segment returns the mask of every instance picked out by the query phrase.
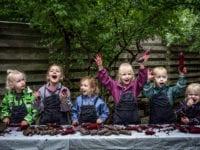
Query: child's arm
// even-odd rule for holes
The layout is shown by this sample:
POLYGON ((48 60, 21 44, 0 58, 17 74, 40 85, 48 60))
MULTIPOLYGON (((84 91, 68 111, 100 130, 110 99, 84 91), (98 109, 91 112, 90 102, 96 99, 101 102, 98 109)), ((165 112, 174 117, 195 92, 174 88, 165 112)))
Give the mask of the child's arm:
POLYGON ((80 112, 80 108, 78 102, 78 97, 77 97, 74 104, 73 105, 71 109, 71 115, 72 125, 78 125, 79 124, 78 119, 79 114, 80 112))
POLYGON ((143 57, 142 55, 143 61, 141 62, 139 62, 140 67, 136 81, 136 89, 135 94, 137 98, 138 96, 143 89, 144 86, 147 81, 147 80, 149 76, 149 71, 146 67, 145 69, 145 64, 147 61, 149 57, 149 53, 147 53, 147 50, 143 55, 143 57))
POLYGON ((1 112, 1 118, 4 123, 9 124, 10 123, 10 119, 9 118, 11 114, 11 110, 9 104, 9 96, 10 95, 6 94, 3 99, 1 103, 1 109, 2 107, 1 112))
POLYGON ((97 122, 98 123, 100 124, 100 121, 99 120, 103 121, 101 123, 106 121, 106 120, 108 117, 110 113, 109 109, 104 101, 101 99, 101 102, 97 109, 99 110, 96 110, 100 112, 98 112, 100 116, 98 117, 97 122))
POLYGON ((150 83, 152 82, 148 80, 145 84, 143 88, 142 95, 146 97, 150 100, 154 93, 154 91, 153 84, 150 83))
MULTIPOLYGON (((37 109, 35 109, 33 103, 34 103, 34 99, 35 99, 34 95, 30 93, 26 93, 25 98, 26 98, 25 101, 27 112, 27 114, 24 118, 25 121, 30 125, 34 123, 35 123, 36 119, 39 117, 39 113, 37 109)), ((21 125, 25 125, 27 124, 23 121, 22 120, 21 125)))
POLYGON ((180 71, 179 72, 179 77, 177 82, 176 85, 172 87, 172 93, 173 97, 177 97, 183 95, 181 94, 185 93, 186 85, 187 82, 185 78, 185 73, 184 73, 180 71))
POLYGON ((113 86, 115 85, 114 81, 115 82, 109 75, 107 71, 103 66, 103 63, 102 58, 100 54, 97 54, 95 58, 95 61, 98 67, 98 77, 99 81, 105 86, 105 88, 112 92, 112 89, 116 87, 113 86))
POLYGON ((61 111, 63 112, 70 111, 72 106, 72 104, 70 98, 70 92, 68 88, 63 88, 61 92, 60 92, 61 106, 61 111))

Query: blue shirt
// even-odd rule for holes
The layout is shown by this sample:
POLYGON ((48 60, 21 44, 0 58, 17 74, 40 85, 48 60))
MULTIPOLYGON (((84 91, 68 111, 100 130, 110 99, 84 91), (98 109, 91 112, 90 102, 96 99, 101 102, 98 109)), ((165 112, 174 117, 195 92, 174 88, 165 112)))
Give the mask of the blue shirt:
MULTIPOLYGON (((97 95, 89 97, 87 96, 85 96, 81 95, 77 97, 73 106, 71 110, 72 120, 73 121, 78 120, 79 117, 81 112, 81 106, 88 105, 94 105, 94 104, 96 97, 98 97, 97 95)), ((108 108, 106 103, 99 97, 96 102, 95 106, 97 115, 97 117, 103 121, 104 123, 108 117, 110 113, 110 112, 108 108)))

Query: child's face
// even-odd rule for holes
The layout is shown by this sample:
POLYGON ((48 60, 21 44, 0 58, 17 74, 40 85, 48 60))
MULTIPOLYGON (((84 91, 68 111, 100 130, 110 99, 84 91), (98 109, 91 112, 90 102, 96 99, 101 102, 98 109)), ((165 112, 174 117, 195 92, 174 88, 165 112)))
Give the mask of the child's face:
POLYGON ((155 72, 154 78, 155 82, 158 87, 161 87, 167 83, 167 79, 168 79, 167 75, 164 71, 160 71, 156 73, 155 72))
POLYGON ((199 101, 200 103, 200 95, 193 92, 189 92, 187 96, 187 99, 190 99, 193 103, 194 104, 198 103, 199 101))
POLYGON ((23 76, 21 75, 16 75, 16 76, 13 82, 14 88, 15 89, 17 93, 21 93, 25 88, 26 86, 26 82, 23 76))
POLYGON ((125 70, 120 73, 120 78, 122 85, 126 86, 131 82, 133 78, 133 74, 132 74, 131 70, 125 70))
POLYGON ((87 94, 87 96, 91 96, 93 92, 91 88, 88 80, 85 80, 81 82, 80 86, 80 90, 82 93, 82 94, 86 96, 87 94))
POLYGON ((61 81, 59 80, 62 80, 63 76, 59 66, 52 66, 49 71, 47 76, 51 84, 55 84, 61 81))

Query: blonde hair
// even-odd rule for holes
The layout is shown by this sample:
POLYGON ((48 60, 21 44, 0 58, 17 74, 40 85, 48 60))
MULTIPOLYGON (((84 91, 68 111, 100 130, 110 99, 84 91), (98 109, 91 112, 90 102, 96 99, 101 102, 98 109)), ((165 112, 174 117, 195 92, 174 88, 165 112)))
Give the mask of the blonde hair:
POLYGON ((57 64, 51 64, 53 65, 49 66, 48 71, 47 69, 46 80, 49 81, 49 77, 48 76, 51 68, 54 66, 58 67, 60 70, 62 78, 61 80, 63 80, 64 74, 62 66, 57 64))
POLYGON ((128 63, 122 63, 119 67, 117 77, 117 81, 121 83, 121 77, 120 79, 122 72, 126 71, 130 71, 132 75, 132 80, 136 79, 135 78, 134 73, 132 66, 128 63))
POLYGON ((185 95, 187 98, 187 96, 190 92, 194 92, 194 94, 196 94, 200 95, 200 84, 198 83, 192 83, 188 85, 186 89, 185 95))
POLYGON ((22 76, 22 77, 26 82, 26 75, 24 73, 17 70, 8 69, 7 71, 6 86, 7 91, 8 90, 12 90, 14 87, 13 83, 15 79, 16 75, 18 75, 22 76))
POLYGON ((166 73, 167 76, 167 72, 166 68, 165 68, 161 66, 159 67, 155 67, 152 72, 153 72, 154 75, 159 74, 157 73, 162 72, 166 73))
POLYGON ((80 85, 83 81, 88 80, 90 86, 92 90, 92 95, 98 95, 100 92, 98 85, 98 81, 93 77, 88 76, 84 77, 80 80, 80 85))

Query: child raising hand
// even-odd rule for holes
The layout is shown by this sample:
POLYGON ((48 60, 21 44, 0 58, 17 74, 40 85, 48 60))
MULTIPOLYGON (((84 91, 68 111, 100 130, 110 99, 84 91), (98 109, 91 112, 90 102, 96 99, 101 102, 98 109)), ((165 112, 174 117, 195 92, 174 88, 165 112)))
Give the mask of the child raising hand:
POLYGON ((143 95, 149 99, 150 103, 150 119, 149 123, 152 124, 166 124, 175 123, 176 121, 176 117, 173 108, 173 104, 175 100, 175 98, 179 96, 184 93, 186 85, 186 80, 184 76, 185 75, 183 72, 179 71, 179 78, 175 86, 170 86, 167 84, 168 78, 167 69, 161 66, 162 67, 155 67, 148 75, 148 80, 144 86, 143 91, 143 95))
POLYGON ((143 60, 139 62, 140 67, 138 73, 137 79, 135 79, 134 74, 134 72, 132 66, 128 63, 122 63, 119 67, 118 71, 117 80, 113 80, 109 75, 107 70, 103 67, 103 61, 101 55, 97 54, 95 58, 96 63, 98 67, 98 76, 99 80, 112 95, 114 99, 115 104, 115 108, 114 112, 113 121, 114 124, 125 124, 123 125, 132 124, 138 124, 141 122, 139 116, 137 99, 143 87, 143 86, 147 80, 147 69, 144 65, 148 59, 149 55, 150 54, 144 55, 143 56, 143 60))

